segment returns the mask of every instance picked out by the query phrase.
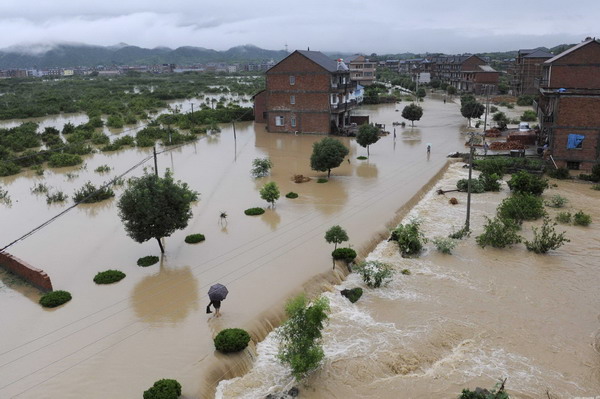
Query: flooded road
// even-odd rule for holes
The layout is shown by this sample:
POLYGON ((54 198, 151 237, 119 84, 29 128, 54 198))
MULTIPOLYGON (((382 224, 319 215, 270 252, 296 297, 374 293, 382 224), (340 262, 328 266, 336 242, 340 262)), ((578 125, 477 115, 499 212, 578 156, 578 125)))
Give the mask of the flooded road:
MULTIPOLYGON (((156 242, 138 244, 126 236, 116 212, 116 199, 77 208, 27 239, 11 247, 9 252, 48 272, 55 288, 72 292, 73 300, 59 309, 45 310, 36 304, 40 293, 14 283, 3 274, 0 287, 0 397, 39 398, 136 398, 159 378, 175 378, 183 385, 183 398, 212 397, 218 381, 247 371, 252 364, 242 355, 227 357, 215 354, 211 338, 223 328, 236 327, 246 328, 260 341, 281 321, 284 300, 303 289, 312 292, 340 283, 342 275, 331 271, 331 246, 322 238, 329 227, 338 223, 348 231, 351 245, 365 257, 398 213, 445 166, 447 153, 463 148, 465 121, 455 104, 429 99, 424 102, 424 115, 414 128, 396 128, 396 141, 391 134, 370 147, 370 161, 358 161, 356 157, 367 153, 351 139, 340 139, 350 147, 350 161, 333 170, 329 183, 316 184, 316 178, 325 175, 310 170, 309 159, 313 143, 323 137, 265 133, 263 125, 236 123, 237 141, 228 125, 220 133, 160 155, 157 163, 162 174, 167 168, 201 194, 188 227, 166 239, 166 253, 160 264, 142 269, 135 264, 139 256, 160 255, 156 242), (244 216, 243 209, 266 205, 257 191, 268 181, 276 181, 283 196, 261 217, 244 216), (228 286, 230 294, 223 304, 221 319, 210 318, 205 313, 208 287, 217 281, 228 286), (108 269, 121 269, 128 277, 112 286, 97 286, 91 280, 97 272, 108 269), (269 156, 275 165, 269 178, 253 179, 249 173, 253 158, 269 156), (193 245, 183 243, 185 235, 202 232, 207 241, 193 245), (307 183, 295 184, 290 179, 296 173, 314 178, 307 183), (227 225, 219 224, 219 214, 224 211, 229 215, 227 225), (283 197, 289 190, 300 194, 294 201, 283 197), (426 157, 426 143, 432 143, 431 157, 426 157)), ((473 271, 459 269, 467 266, 479 271, 488 289, 505 286, 485 273, 508 274, 497 266, 479 270, 461 245, 455 256, 441 258, 460 270, 446 284, 458 284, 438 292, 436 268, 428 274, 414 266, 411 281, 424 281, 421 289, 434 299, 420 306, 419 296, 401 305, 404 311, 392 310, 404 291, 394 293, 397 283, 381 291, 381 298, 368 294, 356 305, 370 308, 361 312, 391 332, 377 337, 380 346, 409 359, 409 352, 396 352, 397 344, 411 348, 401 337, 408 334, 417 341, 419 330, 433 333, 422 345, 431 365, 479 329, 471 316, 455 321, 454 316, 484 313, 485 289, 470 291, 459 278, 473 271), (457 288, 470 293, 467 303, 460 295, 446 302, 445 295, 457 288), (450 320, 448 329, 436 332, 430 325, 443 324, 444 320, 450 320)), ((69 194, 89 180, 97 184, 123 172, 151 153, 145 149, 129 149, 113 153, 87 156, 85 169, 64 168, 45 171, 44 178, 25 174, 0 179, 12 198, 12 207, 0 206, 1 243, 8 243, 61 211, 66 205, 46 205, 44 196, 31 195, 30 188, 39 181, 69 194), (111 172, 101 176, 93 170, 104 163, 114 167, 111 172)), ((340 397, 351 386, 344 377, 361 372, 365 381, 391 379, 392 374, 381 374, 381 359, 391 356, 361 346, 365 354, 372 350, 373 362, 334 362, 342 369, 326 367, 309 381, 314 397, 340 397)), ((392 122, 399 121, 404 103, 366 107, 358 111, 393 130, 392 122)), ((528 326, 537 320, 508 324, 491 334, 493 342, 502 342, 496 335, 511 329, 527 332, 526 339, 533 340, 528 326)), ((434 379, 415 385, 414 397, 448 388, 434 379)), ((533 282, 540 280, 550 284, 549 277, 530 266, 521 271, 533 282)), ((539 320, 552 319, 555 304, 546 299, 547 305, 539 309, 539 320)), ((596 322, 597 317, 574 328, 572 339, 578 338, 596 322)), ((508 294, 516 318, 524 305, 508 294)), ((527 281, 514 263, 512 269, 521 285, 527 281)), ((597 296, 586 296, 586 309, 597 304, 597 296)), ((446 214, 436 228, 450 229, 446 214)), ((353 341, 352 330, 335 338, 353 341)), ((448 382, 454 389, 468 378, 448 382)), ((523 249, 521 262, 533 262, 523 249)), ((388 369, 402 369, 393 358, 388 369)), ((396 253, 377 248, 392 259, 396 253)), ((439 255, 432 253, 426 257, 433 262, 439 255)), ((465 210, 455 207, 456 217, 465 210)), ((467 382, 480 382, 475 375, 467 382)), ((346 284, 356 284, 352 275, 346 284)), ((573 348, 570 343, 555 348, 573 348)), ((596 280, 584 279, 586 286, 596 280)), ((334 317, 329 329, 335 331, 334 317)), ((340 345, 340 356, 347 352, 340 345)), ((580 247, 571 242, 572 251, 580 247)), ((132 175, 143 173, 140 167, 132 175)))

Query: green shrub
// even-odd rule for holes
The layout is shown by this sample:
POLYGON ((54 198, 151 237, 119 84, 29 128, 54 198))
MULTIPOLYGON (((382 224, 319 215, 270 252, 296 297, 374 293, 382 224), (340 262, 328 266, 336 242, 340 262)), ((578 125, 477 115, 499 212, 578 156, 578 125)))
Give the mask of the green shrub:
POLYGON ((147 267, 155 264, 159 262, 159 257, 157 256, 144 256, 146 257, 139 258, 137 261, 137 265, 143 267, 147 267))
POLYGON ((546 253, 550 250, 554 250, 560 247, 566 242, 571 242, 564 237, 565 232, 560 233, 556 233, 554 227, 557 223, 552 223, 548 217, 545 217, 542 227, 539 229, 532 227, 534 237, 532 241, 524 241, 527 249, 536 253, 541 254, 546 253))
POLYGON ((573 217, 573 223, 574 225, 587 226, 592 222, 591 216, 587 214, 580 210, 580 211, 574 214, 573 217))
POLYGON ((345 297, 350 300, 351 304, 357 302, 360 297, 362 296, 363 292, 362 288, 358 287, 350 289, 345 289, 341 291, 341 295, 345 297))
POLYGON ((436 246, 437 250, 445 254, 451 254, 452 250, 456 247, 457 243, 454 239, 449 238, 445 237, 435 237, 432 241, 435 246, 436 246))
POLYGON ((560 223, 567 224, 571 223, 572 218, 572 214, 569 212, 559 212, 556 217, 556 221, 560 223))
POLYGON ((253 169, 252 167, 251 172, 252 176, 256 178, 268 176, 273 165, 272 161, 268 158, 255 158, 252 163, 253 169))
POLYGON ((84 161, 80 156, 75 154, 61 153, 55 153, 50 156, 48 163, 49 167, 61 167, 72 166, 80 164, 84 161))
MULTIPOLYGON (((472 178, 470 181, 471 181, 470 188, 471 193, 481 193, 485 192, 484 186, 480 180, 472 178)), ((457 189, 460 191, 466 192, 468 191, 468 187, 469 179, 460 179, 457 183, 457 189)))
POLYGON ((61 305, 71 300, 72 298, 71 294, 68 291, 58 290, 47 293, 40 298, 39 303, 44 307, 53 308, 61 305))
POLYGON ((112 168, 110 166, 106 165, 102 165, 98 167, 95 170, 96 173, 105 173, 109 172, 112 168))
POLYGON ((598 191, 600 191, 600 184, 594 184, 596 185, 592 185, 591 188, 592 189, 598 191))
POLYGON ((357 255, 356 251, 351 248, 336 248, 332 253, 332 255, 333 259, 337 260, 341 260, 345 261, 349 263, 353 261, 355 259, 357 255))
POLYGON ((464 227, 460 229, 456 231, 455 231, 448 236, 449 238, 459 240, 465 237, 466 236, 470 236, 470 230, 467 230, 466 227, 464 227))
POLYGON ((42 183, 39 183, 32 188, 30 189, 31 193, 36 194, 43 194, 48 193, 49 189, 49 188, 46 184, 42 183))
POLYGON ((101 272, 97 273, 93 280, 97 284, 109 284, 117 282, 121 280, 126 277, 126 274, 118 270, 114 270, 110 269, 112 270, 108 270, 101 272))
POLYGON ((328 179, 324 178, 319 178, 317 181, 317 183, 324 183, 328 182, 328 179))
POLYGON ((61 191, 58 191, 54 193, 47 193, 46 196, 46 200, 47 204, 50 204, 59 202, 63 202, 68 198, 66 194, 61 191))
POLYGON ((293 192, 290 192, 285 195, 286 198, 293 199, 298 198, 299 195, 297 193, 293 192))
POLYGON ((392 233, 390 239, 397 242, 402 256, 416 255, 422 250, 423 244, 427 241, 424 237, 420 230, 420 223, 414 220, 405 225, 400 224, 392 233))
POLYGON ((546 203, 547 206, 555 208, 561 208, 567 204, 568 200, 568 199, 560 195, 556 194, 557 195, 552 196, 546 203))
MULTIPOLYGON (((535 100, 535 96, 531 95, 522 95, 518 97, 517 101, 517 105, 522 106, 530 106, 532 105, 534 100, 535 100)), ((533 112, 535 111, 531 111, 529 112, 533 112)))
POLYGON ((394 272, 391 266, 385 263, 378 261, 366 261, 368 262, 363 262, 353 269, 362 276, 364 282, 371 288, 378 288, 389 283, 390 282, 394 272))
POLYGON ((92 183, 88 181, 85 185, 73 194, 73 200, 77 203, 93 203, 102 201, 115 196, 114 192, 111 188, 107 186, 103 186, 96 188, 92 183))
POLYGON ((247 215, 253 216, 258 215, 265 213, 265 210, 262 208, 254 207, 256 208, 250 208, 245 210, 244 213, 247 215))
POLYGON ((98 145, 105 145, 110 143, 110 141, 109 137, 105 134, 101 132, 93 132, 92 135, 91 140, 93 144, 98 145))
POLYGON ((162 379, 155 382, 154 385, 143 393, 143 399, 177 399, 181 394, 181 384, 177 381, 173 379, 162 379))
POLYGON ((367 160, 368 158, 364 156, 358 156, 357 159, 360 160, 367 160))
POLYGON ((200 242, 205 240, 205 236, 202 234, 193 234, 185 237, 185 242, 189 244, 192 244, 200 242))
POLYGON ((504 199, 498 207, 497 214, 501 219, 512 219, 519 223, 520 223, 524 220, 534 220, 543 216, 545 212, 542 199, 532 194, 524 193, 526 194, 515 194, 508 198, 504 199))
POLYGON ((474 391, 470 391, 469 389, 463 389, 459 399, 511 399, 504 389, 504 384, 506 380, 502 380, 498 383, 497 383, 491 391, 484 389, 478 388, 474 391))
POLYGON ((512 175, 511 179, 508 181, 508 185, 511 190, 516 193, 529 193, 537 196, 541 195, 548 186, 548 182, 546 179, 536 176, 524 171, 520 171, 512 175))
POLYGON ((410 275, 413 274, 409 271, 411 270, 406 269, 402 269, 401 272, 401 274, 406 275, 410 275))
POLYGON ((214 339, 215 349, 223 353, 227 353, 238 352, 246 348, 251 339, 250 335, 246 331, 242 329, 236 328, 229 328, 220 331, 214 339))
POLYGON ((491 191, 495 192, 500 191, 501 185, 499 181, 502 177, 495 173, 489 174, 485 173, 481 173, 478 179, 481 183, 483 187, 484 191, 491 191))
POLYGON ((503 219, 497 217, 493 219, 486 217, 487 221, 484 227, 484 232, 480 235, 476 237, 477 244, 483 248, 490 246, 497 248, 504 248, 520 242, 522 241, 522 237, 516 232, 519 230, 519 224, 512 219, 503 219))
POLYGON ((569 179, 570 177, 569 169, 562 167, 561 168, 555 169, 551 169, 547 171, 547 175, 550 177, 557 179, 569 179))
POLYGON ((521 116, 520 119, 525 122, 528 121, 535 121, 537 118, 535 111, 529 110, 525 110, 521 116))

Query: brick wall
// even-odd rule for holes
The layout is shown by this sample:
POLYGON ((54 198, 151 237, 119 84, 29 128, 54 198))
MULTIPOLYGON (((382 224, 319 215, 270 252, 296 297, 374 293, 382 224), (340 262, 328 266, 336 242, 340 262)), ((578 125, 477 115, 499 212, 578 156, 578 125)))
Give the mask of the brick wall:
POLYGON ((266 112, 266 91, 262 91, 254 96, 254 118, 255 122, 260 123, 266 123, 266 119, 264 116, 266 112))
POLYGON ((53 290, 50 278, 45 272, 30 265, 26 262, 5 252, 0 252, 0 266, 4 267, 7 270, 17 275, 43 291, 51 291, 53 290))
POLYGON ((558 59, 551 64, 551 71, 549 87, 554 88, 577 88, 600 89, 600 43, 596 42, 590 42, 590 43, 558 59))

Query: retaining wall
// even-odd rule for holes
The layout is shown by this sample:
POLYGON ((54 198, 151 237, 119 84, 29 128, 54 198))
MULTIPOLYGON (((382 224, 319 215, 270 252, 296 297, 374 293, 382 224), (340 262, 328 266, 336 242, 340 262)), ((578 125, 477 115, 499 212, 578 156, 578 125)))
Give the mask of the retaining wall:
POLYGON ((13 273, 19 276, 36 287, 44 291, 51 291, 53 290, 50 278, 45 272, 30 265, 26 262, 5 252, 0 252, 0 266, 13 273))

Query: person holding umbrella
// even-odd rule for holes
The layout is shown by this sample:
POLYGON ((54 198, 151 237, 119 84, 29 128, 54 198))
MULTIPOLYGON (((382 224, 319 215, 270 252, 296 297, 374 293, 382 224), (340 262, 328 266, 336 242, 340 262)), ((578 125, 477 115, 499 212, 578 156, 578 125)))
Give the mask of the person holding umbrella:
POLYGON ((206 309, 206 313, 212 313, 211 308, 210 310, 211 304, 215 309, 215 317, 220 317, 220 311, 221 303, 226 297, 228 293, 228 289, 223 285, 218 283, 211 286, 209 289, 208 293, 210 301, 206 309))

